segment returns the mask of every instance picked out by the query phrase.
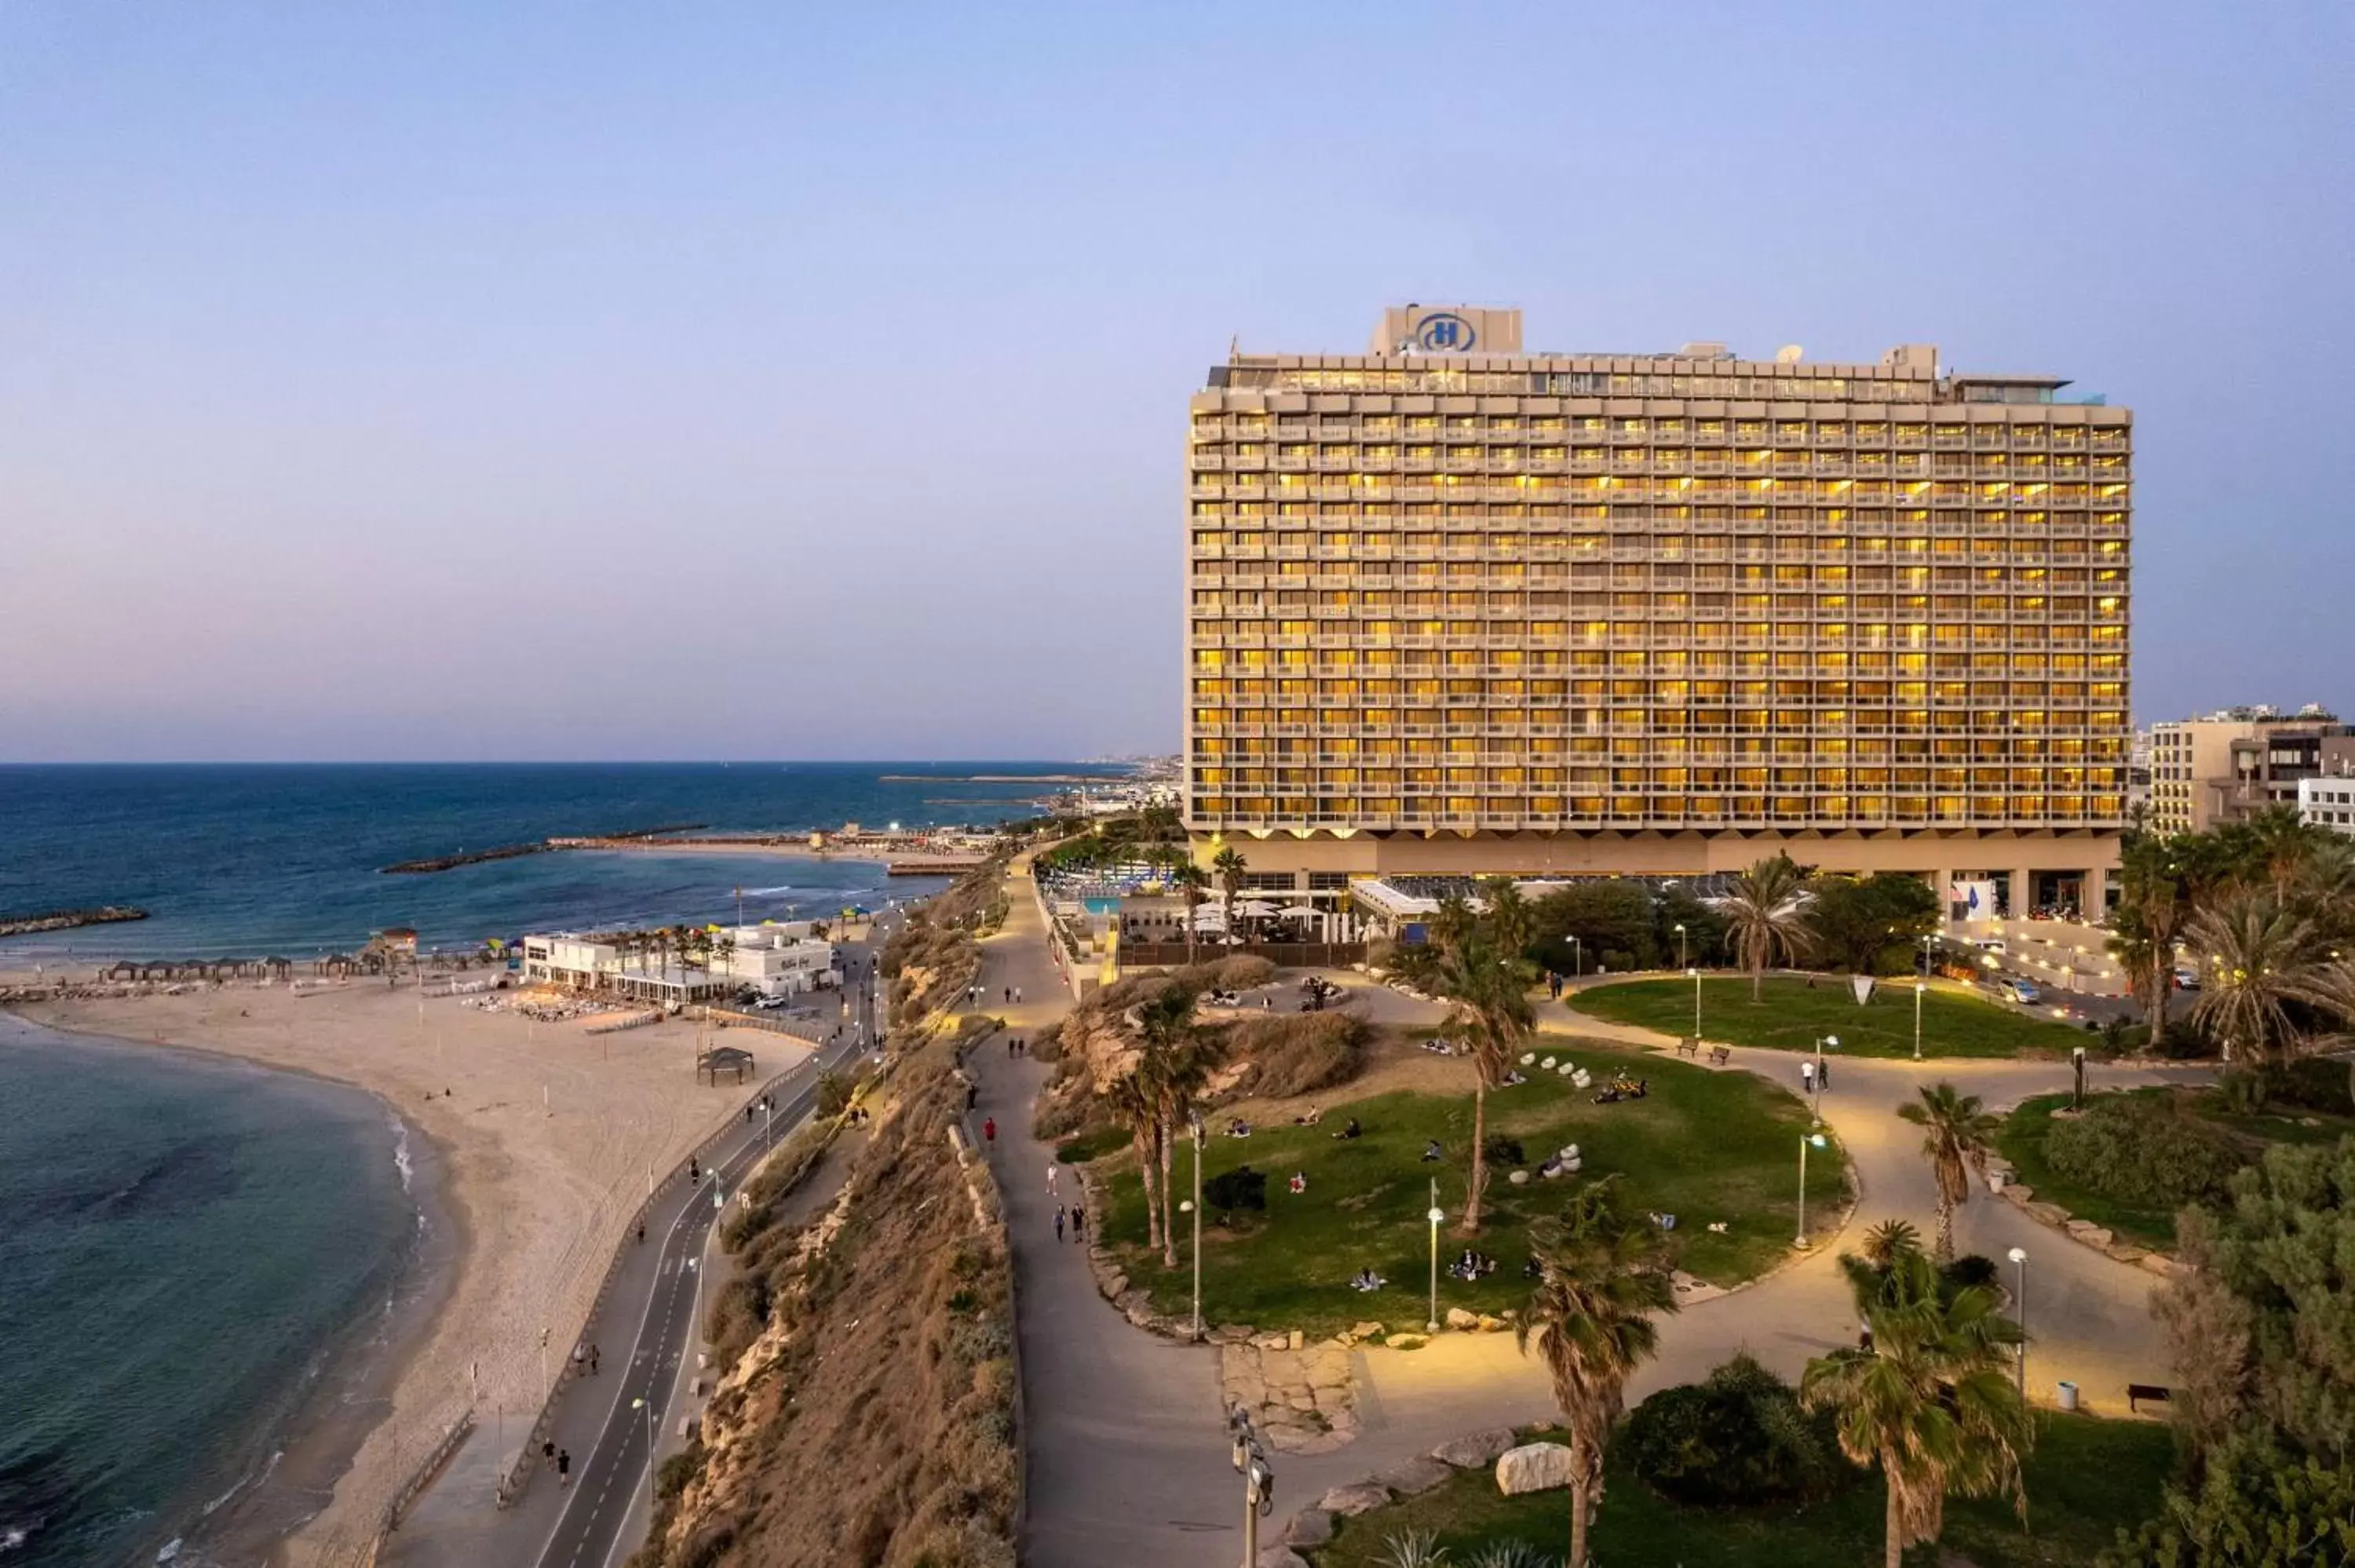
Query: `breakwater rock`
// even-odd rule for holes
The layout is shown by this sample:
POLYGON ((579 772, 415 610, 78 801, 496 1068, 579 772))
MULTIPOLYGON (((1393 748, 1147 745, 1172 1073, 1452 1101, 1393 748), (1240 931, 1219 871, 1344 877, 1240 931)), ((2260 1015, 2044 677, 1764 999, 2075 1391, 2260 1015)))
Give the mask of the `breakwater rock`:
POLYGON ((133 906, 111 906, 55 911, 26 916, 0 916, 0 938, 72 928, 93 925, 141 920, 150 917, 146 910, 133 906))
POLYGON ((533 842, 506 845, 475 852, 461 852, 453 855, 402 862, 380 868, 381 874, 420 874, 436 873, 465 865, 505 860, 570 848, 594 847, 602 843, 637 842, 674 833, 699 831, 706 823, 660 825, 589 838, 553 838, 533 842))

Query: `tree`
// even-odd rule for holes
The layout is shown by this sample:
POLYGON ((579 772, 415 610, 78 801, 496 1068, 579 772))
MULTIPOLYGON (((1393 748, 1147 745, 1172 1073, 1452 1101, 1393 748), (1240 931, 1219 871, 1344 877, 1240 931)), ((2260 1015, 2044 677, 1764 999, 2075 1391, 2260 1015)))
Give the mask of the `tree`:
POLYGON ((1187 961, 1190 967, 1196 960, 1197 913, 1200 905, 1204 902, 1210 881, 1209 874, 1188 860, 1174 868, 1169 879, 1183 899, 1186 911, 1187 961))
POLYGON ((1885 956, 1903 950, 1911 960, 1923 938, 1936 932, 1939 913, 1937 895, 1919 877, 1899 873, 1882 873, 1865 878, 1839 875, 1819 877, 1811 884, 1812 899, 1806 913, 1816 953, 1849 973, 1870 974, 1881 973, 1885 956))
POLYGON ((2170 1484, 2163 1497, 2160 1516, 2134 1535, 2121 1530, 2117 1545, 2098 1558, 2101 1568, 2305 1568, 2315 1564, 2355 1563, 2355 1468, 2337 1459, 2298 1453, 2259 1427, 2237 1429, 2210 1456, 2194 1488, 2170 1484))
POLYGON ((2108 947, 2141 995, 2154 1040, 2165 1027, 2168 1003, 2172 991, 2176 943, 2190 913, 2193 880, 2185 863, 2190 856, 2181 840, 2138 832, 2127 836, 2121 848, 2121 895, 2108 947))
POLYGON ((1760 1001, 1763 976, 1779 952, 1786 960, 1794 959, 1812 945, 1808 918, 1810 898, 1801 869, 1785 855, 1763 859, 1734 878, 1732 890, 1716 902, 1741 966, 1752 975, 1754 1002, 1760 1001))
POLYGON ((1164 1266, 1176 1267, 1174 1210, 1169 1207, 1177 1128, 1195 1115, 1199 1097, 1220 1056, 1220 1037, 1207 1034, 1195 1022, 1197 994, 1188 988, 1173 984, 1137 1009, 1142 1075, 1156 1102, 1156 1132, 1164 1213, 1162 1244, 1164 1266))
POLYGON ((1841 1257, 1861 1318, 1871 1332, 1873 1350, 1845 1349, 1808 1362, 1800 1390, 1808 1407, 1833 1411, 1840 1447, 1856 1464, 1879 1466, 1888 1489, 1883 1557, 1888 1568, 1899 1568, 1906 1546, 1938 1539, 1946 1496, 2009 1493, 2025 1510, 2020 1463, 2032 1440, 2032 1417, 2016 1390, 2009 1363, 2022 1337, 2017 1325, 1998 1314, 1995 1292, 1977 1285, 1943 1292, 1935 1266, 1918 1247, 1905 1247, 1882 1270, 1850 1254, 1841 1257))
POLYGON ((1469 1048, 1475 1076, 1475 1111, 1468 1198, 1462 1229, 1467 1234, 1477 1233, 1487 1177, 1486 1094, 1503 1080, 1512 1058, 1536 1024, 1528 993, 1533 972, 1526 962, 1500 948, 1492 930, 1476 919, 1441 942, 1426 982, 1450 1008, 1442 1033, 1469 1048))
POLYGON ((2237 1046, 2251 1065, 2262 1068, 2294 1054, 2307 1029, 2294 1004, 2315 1001, 2319 976, 2311 920, 2264 894, 2242 894, 2196 916, 2188 928, 2189 938, 2209 959, 2209 972, 2190 1013, 2194 1022, 2221 1042, 2229 1063, 2237 1046))
POLYGON ((1164 1242, 1160 1192, 1156 1189, 1161 1101, 1147 1064, 1142 1059, 1130 1072, 1111 1081, 1103 1089, 1114 1120, 1129 1133, 1146 1202, 1148 1247, 1161 1248, 1164 1242))
POLYGON ((1236 935, 1235 917, 1237 902, 1248 867, 1246 857, 1231 844, 1220 850, 1212 859, 1211 869, 1216 873, 1221 892, 1227 938, 1231 939, 1236 935))
POLYGON ((1483 880, 1479 885, 1484 907, 1482 913, 1487 932, 1502 955, 1518 966, 1526 962, 1533 931, 1533 908, 1522 895, 1518 885, 1510 877, 1497 876, 1483 880))
POLYGON ((1917 1101, 1901 1104, 1896 1114, 1926 1132, 1922 1152, 1931 1164, 1938 1192, 1938 1224, 1934 1256, 1942 1264, 1954 1258, 1953 1224, 1955 1211, 1968 1200, 1973 1175, 1984 1179, 1991 1143, 2000 1125, 1998 1118, 1983 1110, 1979 1097, 1960 1095, 1952 1083, 1945 1082, 1919 1088, 1917 1101))
POLYGON ((1614 1174, 1578 1189, 1558 1217, 1540 1220, 1530 1227, 1531 1255, 1540 1277, 1515 1325, 1518 1345, 1526 1355, 1534 1342, 1544 1360, 1570 1440, 1571 1564, 1585 1565, 1589 1514, 1603 1496, 1604 1455, 1610 1432, 1624 1408, 1625 1383, 1636 1370, 1657 1353, 1657 1315, 1678 1311, 1665 1235, 1648 1217, 1626 1209, 1614 1174))
MULTIPOLYGON (((1593 972, 1607 952, 1625 952, 1637 967, 1656 967, 1659 957, 1656 901, 1641 884, 1626 880, 1599 879, 1576 883, 1529 903, 1531 947, 1545 967, 1568 974, 1575 967, 1593 972), (1574 956, 1570 940, 1578 938, 1579 950, 1574 956)), ((1700 951, 1721 932, 1721 924, 1704 931, 1697 921, 1687 921, 1690 950, 1700 951)), ((1675 951, 1672 938, 1667 951, 1675 951)))

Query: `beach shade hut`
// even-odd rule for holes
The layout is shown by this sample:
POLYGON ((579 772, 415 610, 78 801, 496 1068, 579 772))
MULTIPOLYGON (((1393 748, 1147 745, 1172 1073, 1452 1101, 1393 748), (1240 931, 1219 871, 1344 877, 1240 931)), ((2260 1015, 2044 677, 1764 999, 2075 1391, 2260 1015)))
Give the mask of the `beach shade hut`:
POLYGON ((751 1051, 732 1046, 715 1046, 699 1054, 697 1064, 698 1075, 705 1077, 715 1086, 719 1075, 724 1072, 733 1073, 736 1083, 741 1084, 754 1069, 756 1060, 751 1051))

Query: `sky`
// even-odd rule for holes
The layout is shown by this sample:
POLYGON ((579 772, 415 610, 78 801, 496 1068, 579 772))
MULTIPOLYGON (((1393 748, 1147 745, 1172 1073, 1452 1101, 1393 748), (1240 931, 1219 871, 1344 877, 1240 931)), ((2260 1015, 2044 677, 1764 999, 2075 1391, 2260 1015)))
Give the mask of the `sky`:
POLYGON ((2134 707, 2141 723, 2245 700, 2355 705, 2345 637, 2355 450, 2353 6, 2331 4, 1187 5, 250 4, 0 5, 0 760, 1040 757, 1177 747, 1186 398, 1228 350, 1360 353, 1385 303, 1440 300, 1522 307, 1533 350, 1651 352, 1701 339, 1849 361, 1928 341, 1954 368, 2059 374, 2137 410, 2134 707))

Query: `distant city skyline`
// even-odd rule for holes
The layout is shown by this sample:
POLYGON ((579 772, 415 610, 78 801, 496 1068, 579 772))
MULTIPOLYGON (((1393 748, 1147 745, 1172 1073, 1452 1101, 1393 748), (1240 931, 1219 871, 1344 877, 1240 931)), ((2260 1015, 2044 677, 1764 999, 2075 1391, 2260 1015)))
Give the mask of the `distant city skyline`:
POLYGON ((2355 316, 2335 275, 2355 239, 2343 186, 2355 22, 2341 5, 1663 13, 1552 7, 1196 7, 1183 21, 1091 10, 832 12, 722 5, 683 16, 428 5, 389 11, 0 11, 0 760, 1071 758, 1178 749, 1186 395, 1237 338, 1247 351, 1359 353, 1370 310, 1421 298, 1522 307, 1540 351, 1652 351, 1720 339, 1744 355, 1870 361, 1893 343, 1934 343, 1955 367, 2067 376, 2136 409, 2133 711, 2139 726, 2245 702, 2348 708, 2336 609, 2355 562, 2340 487, 2355 456, 2355 394, 2334 363, 2355 316))

